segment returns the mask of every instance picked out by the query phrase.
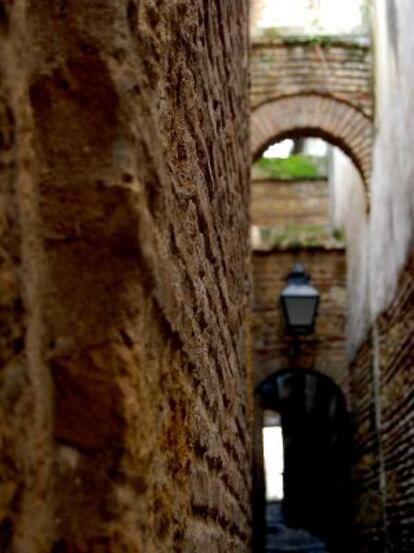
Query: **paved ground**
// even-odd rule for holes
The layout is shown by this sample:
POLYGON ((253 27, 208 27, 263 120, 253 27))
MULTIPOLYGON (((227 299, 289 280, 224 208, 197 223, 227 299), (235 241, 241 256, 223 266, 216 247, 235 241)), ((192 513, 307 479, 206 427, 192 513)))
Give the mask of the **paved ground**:
POLYGON ((315 537, 303 530, 290 528, 286 526, 284 522, 280 503, 269 503, 266 509, 266 524, 267 528, 266 543, 266 553, 328 553, 325 544, 315 537))

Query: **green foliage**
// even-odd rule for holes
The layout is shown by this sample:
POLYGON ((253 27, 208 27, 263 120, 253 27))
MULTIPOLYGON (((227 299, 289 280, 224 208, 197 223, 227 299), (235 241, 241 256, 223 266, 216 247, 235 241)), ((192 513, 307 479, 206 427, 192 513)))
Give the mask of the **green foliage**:
POLYGON ((342 230, 335 228, 332 232, 333 238, 338 241, 344 241, 344 234, 342 230))
POLYGON ((280 32, 277 28, 273 27, 270 27, 263 29, 261 37, 264 39, 269 40, 280 40, 281 36, 280 32))
POLYGON ((332 231, 327 225, 296 224, 287 224, 286 226, 276 227, 261 227, 260 232, 261 239, 266 248, 275 249, 289 249, 320 248, 318 247, 329 248, 340 248, 344 247, 344 242, 342 233, 337 230, 332 231))
POLYGON ((264 179, 265 178, 287 180, 310 179, 319 177, 319 171, 317 166, 311 157, 299 154, 295 154, 285 159, 281 158, 261 158, 255 163, 255 167, 264 179))
POLYGON ((269 236, 269 242, 273 248, 274 247, 293 249, 307 247, 316 247, 326 242, 329 235, 327 232, 326 227, 319 225, 301 225, 289 224, 285 227, 271 229, 269 236))
POLYGON ((338 37, 332 36, 325 34, 310 34, 307 38, 307 43, 310 45, 324 47, 328 47, 334 45, 337 41, 338 43, 338 37))

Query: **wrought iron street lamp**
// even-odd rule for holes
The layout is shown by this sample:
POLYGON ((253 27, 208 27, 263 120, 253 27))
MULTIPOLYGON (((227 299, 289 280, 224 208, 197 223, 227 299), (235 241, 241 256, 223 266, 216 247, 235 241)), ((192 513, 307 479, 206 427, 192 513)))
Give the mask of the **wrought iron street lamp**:
POLYGON ((314 330, 320 297, 319 292, 311 285, 309 276, 305 272, 302 263, 295 263, 293 269, 288 278, 288 284, 280 295, 280 299, 288 333, 294 336, 310 335, 314 330))

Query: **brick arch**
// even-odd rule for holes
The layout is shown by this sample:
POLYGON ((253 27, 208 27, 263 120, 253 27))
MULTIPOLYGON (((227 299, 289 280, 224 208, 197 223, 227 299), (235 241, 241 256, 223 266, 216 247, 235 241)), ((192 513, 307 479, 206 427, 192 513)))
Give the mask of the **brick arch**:
MULTIPOLYGON (((350 420, 344 393, 330 377, 316 370, 296 369, 292 367, 269 375, 256 389, 258 409, 273 411, 280 415, 283 432, 285 453, 284 482, 284 515, 286 523, 294 527, 301 527, 324 541, 331 551, 343 551, 342 546, 349 532, 348 522, 349 518, 348 506, 350 499, 349 485, 351 469, 351 461, 350 420), (303 504, 303 497, 314 497, 319 492, 319 502, 311 504, 303 504), (305 466, 303 461, 310 453, 312 460, 305 466), (326 466, 332 469, 327 473, 326 466)), ((254 435, 255 444, 254 451, 256 465, 262 463, 263 451, 261 431, 261 424, 263 420, 263 411, 258 410, 259 423, 256 427, 254 435)), ((264 487, 253 492, 263 494, 264 487)), ((265 499, 262 495, 263 504, 265 499)))
POLYGON ((371 119, 349 104, 327 96, 309 94, 283 97, 263 104, 253 111, 251 119, 251 150, 254 160, 260 155, 266 147, 276 140, 289 136, 307 135, 318 136, 339 147, 352 159, 361 175, 367 189, 371 170, 372 140, 373 129, 371 119))

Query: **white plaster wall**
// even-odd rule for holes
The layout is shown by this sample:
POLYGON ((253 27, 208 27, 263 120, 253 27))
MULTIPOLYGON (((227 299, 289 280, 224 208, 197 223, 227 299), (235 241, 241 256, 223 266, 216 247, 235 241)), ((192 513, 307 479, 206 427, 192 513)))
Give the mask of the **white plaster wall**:
POLYGON ((363 213, 365 208, 359 176, 350 161, 339 150, 334 153, 333 197, 334 201, 333 214, 335 224, 345 229, 348 252, 348 352, 351 358, 366 336, 367 328, 390 303, 394 297, 399 276, 413 245, 414 225, 414 33, 412 28, 414 21, 414 0, 375 0, 374 20, 375 38, 376 105, 375 138, 373 157, 373 171, 370 186, 370 214, 368 220, 363 213))
POLYGON ((348 357, 352 357, 361 341, 366 335, 369 325, 369 307, 367 283, 368 224, 364 184, 353 162, 337 148, 332 149, 330 182, 332 202, 332 223, 334 227, 342 229, 345 233, 347 252, 347 342, 348 357))
POLYGON ((376 0, 375 6, 376 52, 376 121, 377 133, 374 151, 374 161, 371 187, 372 193, 369 247, 369 272, 371 316, 372 321, 386 308, 394 296, 399 274, 404 265, 412 243, 414 224, 414 37, 413 29, 414 15, 414 0, 376 0), (395 10, 394 24, 391 9, 394 4, 395 10))

